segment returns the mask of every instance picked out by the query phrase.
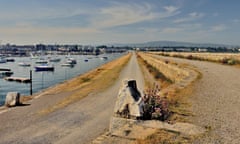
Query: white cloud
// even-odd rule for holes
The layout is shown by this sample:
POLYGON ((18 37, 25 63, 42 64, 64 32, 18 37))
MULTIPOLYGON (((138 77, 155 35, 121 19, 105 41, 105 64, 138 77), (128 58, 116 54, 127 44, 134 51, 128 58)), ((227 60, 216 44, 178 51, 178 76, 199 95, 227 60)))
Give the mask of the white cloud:
POLYGON ((143 28, 139 28, 139 30, 140 30, 147 33, 155 33, 159 32, 159 29, 158 28, 154 28, 144 27, 143 28))
POLYGON ((53 28, 54 27, 30 27, 20 26, 18 27, 2 27, 0 28, 1 34, 12 35, 30 34, 48 34, 52 35, 63 34, 70 34, 87 33, 97 33, 101 31, 95 29, 89 28, 80 28, 74 27, 76 28, 57 27, 53 28))
POLYGON ((178 26, 185 29, 190 30, 195 30, 202 29, 203 25, 200 23, 182 23, 184 24, 179 24, 178 26))
POLYGON ((177 28, 169 27, 167 28, 165 28, 160 32, 165 33, 175 33, 185 30, 183 28, 179 28, 175 27, 177 28))
POLYGON ((95 17, 92 18, 92 26, 100 28, 109 28, 117 26, 129 25, 132 24, 147 21, 149 21, 161 18, 165 18, 178 14, 177 8, 173 6, 163 7, 164 11, 162 12, 155 12, 154 10, 154 6, 151 5, 147 3, 141 4, 121 4, 119 3, 112 6, 105 8, 100 9, 100 13, 95 17))
POLYGON ((164 9, 169 13, 173 13, 177 11, 179 9, 177 7, 173 6, 165 6, 164 9))
POLYGON ((150 9, 151 9, 149 5, 142 5, 144 6, 136 5, 118 5, 120 6, 115 6, 107 8, 101 9, 99 17, 96 19, 98 20, 93 22, 99 27, 111 27, 115 26, 126 25, 143 21, 154 19, 156 16, 156 14, 152 13, 150 9))
POLYGON ((240 19, 234 19, 233 22, 236 23, 240 23, 240 19))
POLYGON ((181 18, 174 20, 174 23, 180 23, 192 21, 199 19, 205 16, 204 15, 203 13, 191 12, 193 13, 189 13, 187 17, 181 18))
POLYGON ((219 13, 215 12, 216 13, 213 13, 214 18, 215 17, 219 16, 219 13))
POLYGON ((225 30, 227 28, 224 24, 220 24, 218 25, 212 26, 210 30, 214 32, 217 32, 225 30))
POLYGON ((32 44, 41 42, 48 43, 56 43, 54 42, 61 43, 78 43, 89 42, 89 45, 91 41, 93 43, 99 39, 100 39, 100 35, 102 35, 102 31, 97 30, 92 28, 83 28, 73 27, 69 28, 63 27, 31 27, 19 26, 17 27, 0 27, 0 37, 2 37, 2 41, 5 43, 10 42, 8 43, 27 44, 32 44), (94 41, 91 39, 95 39, 95 41, 94 41))

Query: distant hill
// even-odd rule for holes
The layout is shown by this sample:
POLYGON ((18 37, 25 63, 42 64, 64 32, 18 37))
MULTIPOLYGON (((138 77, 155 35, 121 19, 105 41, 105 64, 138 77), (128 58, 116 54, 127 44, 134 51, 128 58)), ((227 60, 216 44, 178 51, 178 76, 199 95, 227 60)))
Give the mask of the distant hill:
POLYGON ((234 47, 230 45, 220 44, 203 43, 197 43, 185 42, 169 41, 152 41, 150 42, 141 43, 131 44, 114 44, 114 46, 122 46, 139 47, 217 47, 215 48, 220 47, 234 47))

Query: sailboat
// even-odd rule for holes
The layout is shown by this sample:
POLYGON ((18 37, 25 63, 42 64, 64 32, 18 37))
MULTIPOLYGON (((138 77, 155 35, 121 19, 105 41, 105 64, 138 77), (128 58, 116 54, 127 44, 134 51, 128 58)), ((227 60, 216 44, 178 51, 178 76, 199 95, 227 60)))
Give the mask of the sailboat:
POLYGON ((19 62, 18 65, 24 67, 30 67, 32 65, 29 63, 23 62, 19 62))
POLYGON ((30 51, 30 55, 31 59, 38 59, 40 58, 36 55, 33 55, 30 51))
MULTIPOLYGON (((53 55, 49 56, 48 58, 50 62, 60 62, 61 60, 61 58, 59 58, 56 52, 53 52, 53 55)), ((51 53, 52 55, 52 50, 51 53)))

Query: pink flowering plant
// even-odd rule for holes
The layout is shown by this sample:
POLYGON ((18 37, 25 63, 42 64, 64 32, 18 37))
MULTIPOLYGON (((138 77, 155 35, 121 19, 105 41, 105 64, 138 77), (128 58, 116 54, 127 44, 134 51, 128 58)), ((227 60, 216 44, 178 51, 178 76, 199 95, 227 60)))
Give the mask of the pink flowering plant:
POLYGON ((143 108, 143 119, 148 120, 153 119, 160 120, 164 121, 165 120, 169 117, 170 113, 169 108, 169 103, 167 99, 159 95, 160 89, 160 87, 158 85, 154 84, 153 88, 147 89, 144 93, 143 100, 145 104, 143 108))

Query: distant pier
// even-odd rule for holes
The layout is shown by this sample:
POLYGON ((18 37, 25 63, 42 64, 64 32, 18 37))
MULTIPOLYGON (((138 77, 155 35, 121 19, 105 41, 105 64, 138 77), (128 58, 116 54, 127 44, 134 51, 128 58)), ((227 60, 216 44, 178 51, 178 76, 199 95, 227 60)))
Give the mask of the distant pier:
POLYGON ((4 79, 7 81, 14 81, 22 83, 30 83, 31 81, 32 80, 28 78, 18 77, 5 77, 4 79))

